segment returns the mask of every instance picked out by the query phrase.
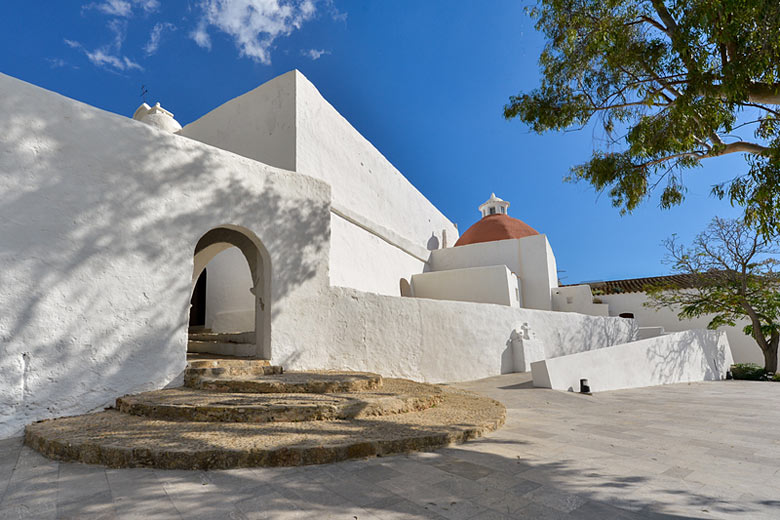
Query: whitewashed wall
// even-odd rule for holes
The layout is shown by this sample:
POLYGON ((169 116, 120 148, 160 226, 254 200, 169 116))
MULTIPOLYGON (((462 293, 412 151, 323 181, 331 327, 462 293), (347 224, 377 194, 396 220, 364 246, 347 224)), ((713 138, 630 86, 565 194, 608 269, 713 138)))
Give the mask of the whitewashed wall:
POLYGON ((313 84, 298 71, 292 71, 296 76, 296 141, 296 171, 324 180, 332 187, 333 206, 346 208, 400 235, 426 250, 441 247, 442 231, 446 230, 449 243, 453 244, 459 235, 456 227, 429 201, 364 137, 329 103, 325 100, 313 84))
POLYGON ((625 342, 633 335, 632 320, 536 311, 503 306, 383 296, 346 289, 330 288, 328 272, 331 212, 329 185, 307 176, 277 169, 59 96, 0 74, 0 276, 0 346, 0 438, 18 433, 26 423, 50 417, 81 413, 110 404, 120 395, 161 387, 177 379, 185 365, 188 311, 193 281, 193 255, 196 244, 207 231, 225 225, 237 226, 258 239, 267 251, 270 268, 271 361, 291 369, 352 368, 429 381, 473 379, 516 369, 514 349, 541 348, 549 355, 625 342))
POLYGON ((331 213, 330 276, 330 283, 334 286, 348 287, 363 291, 393 296, 400 296, 400 279, 424 271, 425 263, 372 233, 347 221, 338 215, 331 213))
POLYGON ((609 316, 610 312, 609 305, 604 303, 594 303, 591 288, 587 285, 579 285, 575 286, 561 287, 552 289, 552 298, 553 310, 565 312, 577 312, 590 315, 603 316, 609 316))
POLYGON ((323 98, 314 85, 298 71, 294 69, 225 104, 185 127, 181 134, 271 165, 289 169, 326 181, 332 188, 332 207, 351 215, 360 226, 335 214, 333 220, 331 258, 331 280, 333 284, 388 295, 397 295, 400 278, 423 271, 428 251, 442 246, 444 232, 450 245, 458 238, 457 228, 432 204, 367 140, 323 98))
POLYGON ((531 363, 534 386, 566 391, 579 391, 581 378, 588 379, 591 391, 595 392, 675 383, 720 380, 725 378, 725 373, 733 361, 727 338, 723 331, 689 330, 668 335, 531 363))
POLYGON ((430 265, 431 271, 440 271, 463 268, 497 265, 505 265, 520 278, 523 306, 530 309, 552 310, 551 289, 557 286, 557 274, 554 256, 545 235, 535 235, 518 239, 505 240, 465 245, 432 251, 430 265))
POLYGON ((431 272, 413 275, 411 281, 412 292, 414 297, 444 300, 467 301, 481 303, 490 303, 517 307, 521 307, 518 297, 519 290, 517 277, 513 275, 505 265, 479 267, 431 272))
POLYGON ((252 90, 219 106, 197 120, 184 126, 179 135, 191 138, 279 168, 296 171, 296 131, 295 122, 296 104, 295 83, 296 77, 295 70, 275 78, 252 90))
MULTIPOLYGON (((643 305, 647 300, 645 293, 626 293, 624 294, 602 295, 597 296, 601 301, 609 305, 611 315, 615 316, 621 313, 628 312, 633 313, 640 327, 662 326, 666 332, 673 332, 705 328, 712 318, 705 317, 687 320, 678 320, 677 312, 668 308, 656 310, 643 305)), ((740 363, 754 362, 763 366, 764 360, 760 349, 753 338, 744 334, 743 329, 749 322, 744 319, 733 327, 722 327, 718 329, 726 332, 735 362, 740 363)))
POLYGON ((333 288, 320 298, 299 301, 301 316, 285 312, 274 324, 274 361, 292 370, 327 368, 376 371, 390 377, 402 377, 431 382, 466 380, 496 375, 517 370, 517 349, 544 352, 548 357, 589 350, 631 341, 636 333, 633 320, 516 308, 500 305, 383 296, 346 289, 333 288))
POLYGON ((255 296, 250 291, 253 285, 250 270, 246 260, 240 250, 234 246, 217 255, 207 266, 206 295, 206 321, 205 326, 216 332, 240 332, 253 331, 255 327, 255 296))
POLYGON ((107 405, 122 394, 162 387, 179 376, 185 365, 187 314, 193 280, 193 253, 198 239, 208 230, 224 224, 243 226, 259 236, 270 254, 274 271, 272 316, 296 310, 295 299, 324 290, 328 284, 329 187, 316 179, 276 169, 88 106, 0 74, 0 298, 0 438, 20 432, 24 424, 44 418, 83 412, 107 405))

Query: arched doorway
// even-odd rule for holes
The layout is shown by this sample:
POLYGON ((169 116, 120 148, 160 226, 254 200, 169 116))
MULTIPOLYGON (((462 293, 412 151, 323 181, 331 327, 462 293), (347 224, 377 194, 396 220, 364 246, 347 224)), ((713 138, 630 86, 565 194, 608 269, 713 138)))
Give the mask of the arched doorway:
MULTIPOLYGON (((222 225, 207 232, 197 242, 194 253, 193 284, 193 294, 205 268, 217 255, 233 247, 237 248, 246 261, 251 278, 249 290, 253 296, 254 308, 254 331, 236 331, 241 333, 234 336, 214 334, 214 345, 209 347, 213 354, 234 355, 235 350, 228 348, 236 336, 241 336, 236 342, 246 342, 247 337, 253 340, 254 346, 249 353, 240 354, 263 359, 271 359, 270 340, 271 322, 270 318, 271 298, 271 264, 269 254, 257 236, 246 228, 230 225, 222 225)), ((208 352, 209 349, 198 349, 202 352, 208 352)), ((210 279, 214 273, 210 273, 210 279)))

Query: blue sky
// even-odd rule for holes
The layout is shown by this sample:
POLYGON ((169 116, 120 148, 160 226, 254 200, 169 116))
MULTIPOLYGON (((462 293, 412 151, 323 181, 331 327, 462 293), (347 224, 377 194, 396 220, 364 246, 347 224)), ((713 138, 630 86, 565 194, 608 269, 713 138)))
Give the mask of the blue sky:
POLYGON ((543 42, 523 8, 531 2, 458 0, 304 0, 292 2, 281 0, 110 0, 47 2, 32 0, 4 0, 4 15, 0 20, 0 71, 112 112, 130 116, 141 102, 141 85, 148 89, 147 102, 160 101, 184 125, 225 102, 286 71, 298 68, 317 86, 323 95, 462 231, 479 218, 477 207, 493 192, 511 202, 510 213, 547 235, 555 251, 563 283, 666 274, 660 242, 674 232, 688 241, 715 216, 736 216, 738 211, 708 195, 711 185, 746 168, 740 156, 713 160, 687 175, 688 199, 682 207, 661 211, 655 197, 630 216, 621 217, 606 196, 599 196, 587 185, 562 182, 570 167, 588 159, 600 136, 592 129, 566 133, 532 134, 520 121, 505 122, 501 110, 510 95, 535 88, 539 78, 537 61, 543 42), (249 5, 257 8, 253 17, 241 17, 249 5))

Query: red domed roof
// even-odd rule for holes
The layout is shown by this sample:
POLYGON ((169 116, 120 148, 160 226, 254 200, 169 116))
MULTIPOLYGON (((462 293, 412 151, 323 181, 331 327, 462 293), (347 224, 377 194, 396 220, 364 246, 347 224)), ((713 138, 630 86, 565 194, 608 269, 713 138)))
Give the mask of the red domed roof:
POLYGON ((539 232, 520 220, 510 217, 505 214, 492 214, 484 217, 475 223, 462 234, 455 244, 457 246, 510 239, 516 239, 539 234, 539 232))

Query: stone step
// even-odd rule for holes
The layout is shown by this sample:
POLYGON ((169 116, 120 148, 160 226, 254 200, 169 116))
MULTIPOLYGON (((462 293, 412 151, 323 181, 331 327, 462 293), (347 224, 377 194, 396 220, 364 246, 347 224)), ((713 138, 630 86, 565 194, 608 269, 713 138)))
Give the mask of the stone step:
POLYGON ((374 390, 382 386, 382 377, 378 374, 363 372, 326 371, 304 371, 300 372, 287 372, 276 375, 270 375, 218 377, 196 377, 185 381, 185 385, 192 388, 221 392, 238 393, 311 393, 317 394, 361 392, 374 390))
POLYGON ((152 467, 164 469, 222 469, 257 466, 286 466, 327 463, 353 458, 380 456, 419 450, 429 450, 478 437, 503 425, 506 410, 498 401, 467 392, 444 387, 439 405, 421 411, 372 417, 362 419, 296 422, 236 423, 165 421, 110 410, 93 414, 42 421, 29 425, 25 431, 25 444, 51 458, 117 467, 152 467))
POLYGON ((418 411, 426 409, 441 403, 443 390, 436 386, 417 383, 410 381, 393 379, 383 385, 381 392, 368 392, 345 394, 257 394, 216 392, 183 388, 168 389, 117 398, 116 407, 121 412, 165 420, 260 423, 265 422, 288 422, 361 418, 418 411))
POLYGON ((197 368, 204 367, 230 366, 232 367, 252 365, 256 365, 271 366, 271 361, 267 359, 261 359, 249 356, 245 357, 227 357, 216 355, 192 353, 188 353, 187 358, 188 366, 197 368))
POLYGON ((189 359, 184 378, 185 387, 197 388, 201 379, 205 378, 209 379, 218 378, 243 378, 279 374, 283 374, 283 368, 279 366, 271 366, 269 360, 245 359, 230 359, 221 358, 217 359, 189 359))
POLYGON ((255 355, 256 351, 256 345, 251 343, 244 343, 190 340, 188 342, 187 353, 202 353, 219 355, 223 356, 246 357, 255 355))
POLYGON ((207 342, 236 343, 255 344, 256 335, 255 332, 216 333, 209 330, 194 332, 192 331, 188 333, 189 340, 207 342))

